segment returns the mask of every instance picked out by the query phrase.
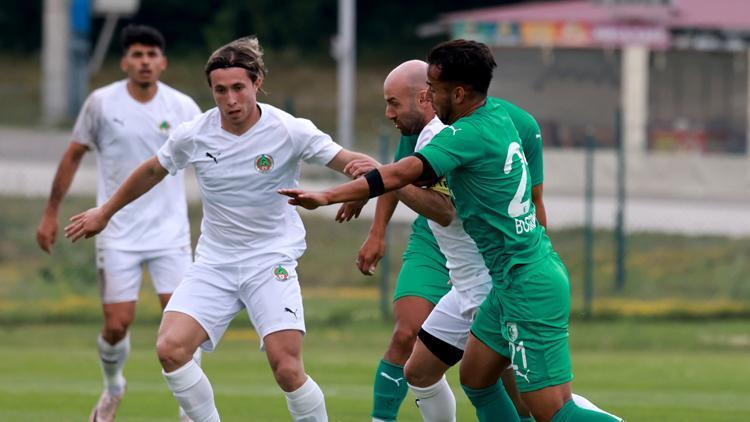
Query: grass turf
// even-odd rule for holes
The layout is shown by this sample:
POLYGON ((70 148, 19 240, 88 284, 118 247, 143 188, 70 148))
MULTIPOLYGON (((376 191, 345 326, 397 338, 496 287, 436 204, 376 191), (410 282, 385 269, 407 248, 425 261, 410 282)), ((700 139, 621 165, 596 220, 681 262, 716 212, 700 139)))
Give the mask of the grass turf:
MULTIPOLYGON (((746 381, 750 376, 747 354, 750 337, 746 334, 746 322, 653 322, 612 321, 592 323, 576 322, 572 326, 571 342, 576 376, 574 390, 608 410, 633 421, 737 421, 750 419, 750 385, 746 381)), ((95 349, 95 337, 99 326, 91 324, 33 324, 1 327, 0 370, 0 421, 79 421, 85 418, 102 389, 95 349)), ((346 323, 338 326, 312 323, 305 341, 305 367, 325 391, 331 421, 367 421, 371 398, 371 383, 374 368, 384 349, 390 330, 389 324, 370 321, 346 323)), ((217 404, 224 420, 289 421, 284 400, 270 373, 263 353, 259 352, 257 338, 244 317, 233 324, 216 352, 204 355, 204 367, 214 386, 217 404)), ((153 349, 156 324, 140 323, 132 329, 133 349, 125 371, 129 382, 127 395, 118 414, 118 421, 176 421, 176 403, 166 389, 153 349)), ((459 421, 473 420, 472 409, 457 382, 457 370, 451 370, 449 378, 457 398, 459 421)), ((409 395, 402 406, 401 421, 416 421, 420 418, 409 395)), ((325 301, 307 300, 309 309, 327 306, 325 301)))

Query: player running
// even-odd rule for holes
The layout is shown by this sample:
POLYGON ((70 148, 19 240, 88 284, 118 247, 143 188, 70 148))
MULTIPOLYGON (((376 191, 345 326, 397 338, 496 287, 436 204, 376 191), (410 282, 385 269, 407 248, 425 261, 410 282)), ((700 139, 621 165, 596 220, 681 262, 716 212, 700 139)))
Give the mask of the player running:
MULTIPOLYGON (((200 110, 191 98, 160 82, 159 77, 168 64, 164 55, 165 40, 155 28, 129 25, 121 31, 123 54, 120 65, 127 78, 96 90, 87 98, 74 127, 73 138, 58 167, 44 214, 37 230, 37 242, 44 251, 51 253, 58 226, 58 209, 73 179, 83 155, 90 150, 96 150, 98 175, 97 186, 97 204, 103 204, 132 170, 162 147, 173 128, 199 114, 200 110)), ((91 414, 90 421, 112 421, 127 387, 122 371, 130 350, 129 327, 133 321, 142 277, 142 264, 147 266, 163 308, 191 263, 190 235, 183 177, 181 173, 120 212, 96 240, 96 265, 104 318, 104 324, 97 341, 105 388, 91 414)))
POLYGON ((485 45, 472 41, 456 40, 438 45, 428 55, 428 81, 431 100, 440 120, 449 125, 416 155, 372 171, 356 181, 322 192, 307 192, 297 189, 284 189, 279 192, 291 197, 290 203, 312 209, 322 205, 377 196, 413 182, 430 185, 445 175, 454 197, 457 214, 484 259, 493 283, 492 289, 480 308, 472 325, 461 367, 461 383, 477 412, 480 421, 494 420, 508 406, 498 399, 498 380, 502 371, 511 363, 524 401, 537 421, 615 421, 613 416, 579 407, 571 399, 572 374, 567 340, 570 297, 567 273, 538 220, 531 199, 528 165, 516 130, 509 115, 501 105, 487 99, 487 91, 495 64, 490 51, 485 45))
POLYGON ((283 391, 293 421, 326 421, 327 417, 323 393, 314 380, 305 373, 301 349, 305 330, 303 306, 296 269, 298 259, 305 250, 305 230, 295 209, 274 192, 282 186, 297 185, 302 161, 342 171, 349 161, 366 156, 345 150, 307 120, 296 118, 272 106, 257 102, 256 97, 266 74, 261 48, 255 36, 237 40, 220 48, 211 55, 205 67, 205 73, 217 106, 176 130, 157 154, 135 170, 107 203, 73 217, 65 232, 72 241, 97 234, 120 209, 161 182, 167 174, 173 174, 190 164, 194 165, 203 200, 203 218, 195 261, 165 309, 157 343, 157 351, 168 387, 191 418, 197 422, 219 421, 211 384, 202 370, 190 357, 200 345, 204 350, 214 350, 231 320, 245 308, 258 334, 277 382, 283 391))

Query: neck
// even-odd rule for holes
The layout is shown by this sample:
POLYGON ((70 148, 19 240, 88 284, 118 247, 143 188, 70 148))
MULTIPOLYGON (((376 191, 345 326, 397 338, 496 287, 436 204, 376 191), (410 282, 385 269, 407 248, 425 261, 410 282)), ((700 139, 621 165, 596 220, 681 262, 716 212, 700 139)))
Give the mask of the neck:
POLYGON ((128 80, 127 85, 127 89, 132 98, 141 103, 145 103, 153 99, 157 92, 158 87, 156 83, 140 84, 135 83, 131 80, 128 80))
POLYGON ((451 124, 460 119, 461 118, 471 115, 474 111, 486 104, 486 97, 482 97, 471 101, 467 102, 463 108, 456 111, 452 117, 451 115, 451 124))
POLYGON ((247 119, 243 121, 236 124, 225 118, 223 114, 221 114, 221 125, 224 130, 238 136, 244 134, 250 129, 259 121, 261 114, 260 107, 256 104, 253 111, 247 119))

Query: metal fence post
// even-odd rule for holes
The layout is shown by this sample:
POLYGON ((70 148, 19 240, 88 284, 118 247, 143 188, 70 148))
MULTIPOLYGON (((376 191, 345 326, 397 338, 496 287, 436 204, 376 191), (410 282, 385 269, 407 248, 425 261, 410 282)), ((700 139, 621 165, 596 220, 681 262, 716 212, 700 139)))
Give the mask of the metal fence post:
POLYGON ((615 291, 622 291, 626 281, 625 259, 626 249, 626 241, 624 231, 624 218, 626 199, 626 151, 622 131, 622 111, 618 108, 615 114, 615 133, 617 145, 617 206, 614 239, 615 245, 615 291))
POLYGON ((584 284, 583 297, 584 307, 583 312, 584 318, 588 319, 592 317, 593 283, 593 246, 594 242, 593 227, 594 174, 594 163, 595 141, 591 129, 588 129, 585 138, 585 218, 584 241, 584 284))

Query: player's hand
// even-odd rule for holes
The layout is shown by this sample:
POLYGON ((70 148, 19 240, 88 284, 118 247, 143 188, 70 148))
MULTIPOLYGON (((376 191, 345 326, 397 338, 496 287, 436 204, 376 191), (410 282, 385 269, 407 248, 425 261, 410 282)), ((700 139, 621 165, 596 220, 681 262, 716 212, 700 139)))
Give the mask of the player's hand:
POLYGON ((300 206, 309 210, 313 210, 321 206, 329 205, 329 203, 324 192, 309 192, 299 189, 279 189, 277 192, 282 195, 292 198, 287 202, 291 205, 300 206))
POLYGON ((71 223, 64 228, 65 237, 71 240, 71 242, 75 242, 83 237, 89 238, 101 232, 106 226, 109 220, 104 214, 101 208, 93 208, 70 218, 71 223))
POLYGON ((384 237, 369 235, 360 249, 356 263, 358 268, 362 274, 369 276, 374 275, 377 265, 384 255, 385 251, 385 241, 384 237))
POLYGON ((37 228, 36 239, 38 244, 41 249, 51 255, 51 249, 56 239, 56 235, 58 227, 57 215, 53 215, 45 213, 37 228))
POLYGON ((368 200, 363 200, 361 201, 353 201, 342 204, 336 214, 335 221, 340 223, 349 221, 353 218, 358 218, 360 214, 363 207, 367 204, 368 200))
POLYGON ((350 161, 344 168, 343 172, 347 175, 355 179, 368 172, 374 169, 379 167, 381 164, 376 161, 372 159, 361 158, 350 161))

